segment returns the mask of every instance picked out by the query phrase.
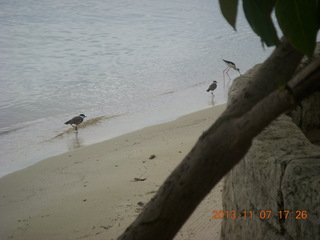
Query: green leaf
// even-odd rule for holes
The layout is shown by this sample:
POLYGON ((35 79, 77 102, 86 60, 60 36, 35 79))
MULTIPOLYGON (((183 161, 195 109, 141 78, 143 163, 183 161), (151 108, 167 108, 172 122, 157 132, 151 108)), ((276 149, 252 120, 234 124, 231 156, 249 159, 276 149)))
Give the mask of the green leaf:
POLYGON ((284 34, 295 48, 310 57, 313 53, 315 48, 317 32, 319 28, 318 22, 317 10, 319 7, 316 0, 278 0, 276 4, 275 10, 279 25, 284 34))
POLYGON ((267 46, 271 46, 278 45, 279 41, 276 30, 272 21, 271 17, 271 13, 275 4, 275 0, 243 0, 243 6, 246 17, 249 23, 253 30, 257 35, 261 37, 262 41, 266 43, 267 46))
POLYGON ((221 11, 224 17, 231 26, 236 30, 236 25, 235 27, 236 22, 237 10, 238 4, 238 0, 219 0, 220 6, 221 11))

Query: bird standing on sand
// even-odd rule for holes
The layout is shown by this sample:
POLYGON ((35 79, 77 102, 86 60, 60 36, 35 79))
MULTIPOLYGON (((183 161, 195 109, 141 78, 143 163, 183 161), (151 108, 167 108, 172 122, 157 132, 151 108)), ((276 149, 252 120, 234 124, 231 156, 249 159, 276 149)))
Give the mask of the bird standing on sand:
POLYGON ((239 72, 239 73, 241 76, 240 69, 236 67, 235 63, 233 63, 233 62, 222 59, 228 67, 225 69, 224 68, 223 75, 224 80, 225 82, 225 77, 224 73, 226 73, 226 74, 229 78, 229 82, 227 83, 229 83, 231 79, 229 75, 228 76, 228 72, 230 69, 231 68, 239 72))
POLYGON ((83 120, 86 116, 83 114, 78 115, 80 116, 76 116, 69 120, 70 121, 65 122, 66 125, 69 124, 73 127, 74 127, 77 132, 77 127, 81 122, 82 124, 83 120))
POLYGON ((207 90, 207 92, 211 91, 212 96, 213 95, 213 91, 217 88, 217 81, 213 81, 213 82, 209 87, 207 90))

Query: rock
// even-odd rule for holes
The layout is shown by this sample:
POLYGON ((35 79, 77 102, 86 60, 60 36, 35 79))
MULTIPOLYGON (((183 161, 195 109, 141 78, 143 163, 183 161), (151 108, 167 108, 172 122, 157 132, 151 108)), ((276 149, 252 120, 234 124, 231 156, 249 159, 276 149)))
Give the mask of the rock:
POLYGON ((314 129, 318 129, 320 125, 320 93, 316 93, 314 94, 303 101, 289 114, 293 119, 297 126, 299 126, 304 133, 308 133, 308 132, 313 130, 314 129))
POLYGON ((319 187, 320 181, 320 149, 310 143, 301 131, 292 121, 288 116, 282 115, 260 134, 254 140, 251 148, 242 161, 226 176, 223 194, 223 205, 224 211, 235 211, 238 213, 245 211, 253 211, 254 215, 252 219, 224 219, 222 223, 221 239, 283 239, 287 237, 294 239, 313 239, 310 234, 315 237, 320 226, 319 219, 320 205, 320 191, 319 187), (279 215, 279 211, 291 211, 289 218, 280 220, 279 215), (267 221, 261 218, 259 214, 267 211, 271 211, 270 217, 267 221), (295 219, 303 211, 307 211, 308 217, 305 219, 295 219))
MULTIPOLYGON (((262 239, 270 240, 291 239, 320 239, 319 229, 320 225, 320 149, 311 143, 297 125, 293 122, 292 118, 286 115, 281 115, 253 140, 252 146, 244 158, 226 175, 223 193, 223 211, 234 211, 240 218, 232 219, 224 218, 222 222, 221 240, 262 239), (241 217, 244 211, 251 211, 252 217, 241 217)), ((296 114, 294 118, 297 123, 305 131, 315 128, 320 128, 320 118, 316 120, 314 114, 320 110, 320 96, 311 96, 314 102, 302 103, 302 108, 296 114), (309 111, 313 113, 308 115, 309 111)), ((249 82, 253 72, 259 68, 259 64, 246 74, 236 80, 230 90, 230 101, 234 100, 234 94, 247 85, 243 82, 249 82)))

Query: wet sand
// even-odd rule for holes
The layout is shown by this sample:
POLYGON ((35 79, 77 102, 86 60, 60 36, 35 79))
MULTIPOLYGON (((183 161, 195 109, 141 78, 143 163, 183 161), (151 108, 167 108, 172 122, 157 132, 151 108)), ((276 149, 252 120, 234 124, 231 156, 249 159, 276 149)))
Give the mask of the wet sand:
MULTIPOLYGON (((0 187, 1 191, 0 200, 0 239, 104 239, 116 239, 137 216, 165 179, 191 149, 199 137, 225 109, 225 105, 220 105, 184 116, 174 121, 149 127, 106 141, 85 147, 46 159, 32 166, 4 177, 0 179, 0 187)), ((221 181, 201 204, 178 234, 175 239, 219 239, 221 221, 212 218, 214 210, 222 210, 221 198, 222 184, 221 181)))

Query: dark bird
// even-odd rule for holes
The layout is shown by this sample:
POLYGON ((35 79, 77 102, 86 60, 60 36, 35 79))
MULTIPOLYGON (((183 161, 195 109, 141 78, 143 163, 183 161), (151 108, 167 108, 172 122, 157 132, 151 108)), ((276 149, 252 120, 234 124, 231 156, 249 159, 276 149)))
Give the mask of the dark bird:
POLYGON ((226 74, 229 78, 229 82, 227 83, 229 83, 231 79, 229 75, 228 76, 228 72, 231 68, 239 72, 239 73, 241 76, 240 69, 236 67, 235 63, 233 63, 233 62, 222 59, 228 67, 225 69, 224 68, 223 75, 224 80, 225 82, 225 77, 224 73, 226 73, 226 74))
POLYGON ((77 132, 77 127, 81 122, 82 124, 83 120, 86 116, 83 114, 78 115, 80 116, 76 116, 69 120, 70 121, 65 122, 66 125, 69 124, 73 127, 74 127, 77 132))
POLYGON ((207 90, 207 92, 211 91, 212 96, 213 95, 213 91, 217 88, 217 81, 213 81, 213 82, 209 87, 207 90))

